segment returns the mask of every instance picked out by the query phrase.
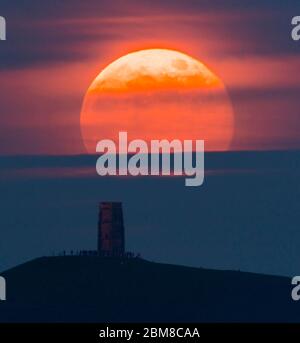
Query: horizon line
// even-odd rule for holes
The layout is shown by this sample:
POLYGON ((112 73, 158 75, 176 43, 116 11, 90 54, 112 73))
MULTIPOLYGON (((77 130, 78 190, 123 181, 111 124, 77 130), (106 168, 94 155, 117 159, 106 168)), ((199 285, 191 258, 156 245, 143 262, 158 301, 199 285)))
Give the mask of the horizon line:
MULTIPOLYGON (((248 149, 242 150, 216 150, 204 151, 205 154, 229 154, 234 153, 232 154, 243 153, 256 153, 260 154, 267 153, 300 153, 300 148, 294 148, 292 149, 271 149, 261 150, 263 149, 255 150, 248 149)), ((69 154, 39 153, 35 153, 29 154, 25 153, 25 154, 20 153, 14 154, 0 154, 0 158, 13 157, 17 157, 15 158, 22 157, 85 157, 89 156, 91 157, 96 156, 94 157, 101 155, 100 153, 96 153, 92 154, 87 152, 85 153, 73 153, 69 154)), ((129 155, 134 155, 134 153, 126 154, 129 155)), ((147 153, 151 155, 151 152, 147 153)), ((171 152, 172 155, 175 152, 171 152)), ((160 154, 162 154, 161 151, 160 154)), ((195 152, 194 150, 193 153, 195 152)))

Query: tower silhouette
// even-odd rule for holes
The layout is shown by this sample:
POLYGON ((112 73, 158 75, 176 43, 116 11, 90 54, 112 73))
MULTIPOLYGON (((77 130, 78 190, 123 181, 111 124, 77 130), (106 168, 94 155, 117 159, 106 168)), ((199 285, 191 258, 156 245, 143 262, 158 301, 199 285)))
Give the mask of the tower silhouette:
POLYGON ((98 235, 98 251, 100 254, 119 255, 124 254, 125 250, 125 240, 124 227, 122 206, 122 202, 101 202, 99 205, 98 235))

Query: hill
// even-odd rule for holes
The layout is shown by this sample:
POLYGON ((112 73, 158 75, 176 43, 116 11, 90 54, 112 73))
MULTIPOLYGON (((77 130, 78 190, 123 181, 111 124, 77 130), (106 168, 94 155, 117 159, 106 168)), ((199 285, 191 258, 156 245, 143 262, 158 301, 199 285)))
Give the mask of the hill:
POLYGON ((291 300, 291 279, 283 277, 262 275, 235 271, 219 271, 155 263, 139 259, 131 259, 127 260, 86 256, 67 256, 65 257, 47 257, 39 258, 11 269, 1 274, 7 279, 7 302, 0 302, 0 322, 128 322, 132 321, 143 322, 252 322, 295 322, 300 320, 299 304, 291 300))

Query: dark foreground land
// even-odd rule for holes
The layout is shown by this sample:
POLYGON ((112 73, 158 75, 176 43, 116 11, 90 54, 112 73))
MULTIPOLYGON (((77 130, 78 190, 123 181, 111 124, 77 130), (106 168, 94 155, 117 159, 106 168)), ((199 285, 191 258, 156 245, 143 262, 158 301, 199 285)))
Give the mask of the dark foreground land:
POLYGON ((40 258, 11 269, 1 274, 7 279, 7 301, 0 303, 0 322, 149 322, 256 322, 300 322, 300 304, 291 300, 291 279, 283 277, 261 275, 235 271, 222 271, 201 269, 155 263, 139 259, 127 259, 71 256, 40 258))

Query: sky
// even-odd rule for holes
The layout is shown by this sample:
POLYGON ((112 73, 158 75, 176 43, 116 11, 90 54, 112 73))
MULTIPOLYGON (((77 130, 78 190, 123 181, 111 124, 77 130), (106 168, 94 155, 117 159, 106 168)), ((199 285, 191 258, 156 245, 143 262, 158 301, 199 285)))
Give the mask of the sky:
POLYGON ((300 204, 299 199, 300 149, 300 99, 299 95, 300 43, 291 39, 291 18, 300 14, 300 0, 141 0, 37 1, 1 0, 0 13, 7 20, 7 40, 0 43, 0 271, 33 258, 67 250, 94 249, 96 245, 97 211, 99 201, 122 201, 124 208, 127 250, 140 253, 149 260, 209 268, 243 270, 262 273, 284 275, 298 275, 300 258, 299 241, 300 204), (164 48, 181 51, 204 63, 225 85, 233 110, 234 118, 233 137, 226 153, 209 153, 205 155, 205 179, 202 187, 184 187, 184 179, 175 177, 116 178, 100 177, 95 169, 97 155, 88 155, 81 136, 80 115, 85 94, 95 78, 109 63, 131 52, 147 48, 164 48))
POLYGON ((300 145, 299 135, 300 123, 298 109, 300 104, 298 74, 300 63, 300 44, 291 39, 291 18, 299 13, 300 6, 298 1, 233 1, 170 1, 144 0, 88 1, 84 5, 79 1, 57 1, 41 2, 32 0, 11 2, 4 0, 1 4, 0 13, 7 20, 7 41, 0 43, 0 154, 81 154, 86 152, 80 133, 80 112, 84 96, 93 79, 111 62, 129 52, 145 48, 161 47, 182 51, 198 59, 210 68, 225 83, 234 111, 234 135, 229 150, 266 150, 299 149, 300 145))
POLYGON ((100 177, 94 173, 96 156, 10 156, 0 158, 0 205, 1 209, 0 228, 0 272, 14 266, 37 257, 73 251, 97 249, 98 202, 103 201, 119 201, 123 203, 126 251, 132 251, 151 261, 215 269, 238 270, 259 273, 293 276, 299 274, 300 209, 299 194, 300 152, 250 152, 228 153, 207 153, 205 160, 206 166, 204 184, 199 187, 184 187, 184 177, 100 177))

